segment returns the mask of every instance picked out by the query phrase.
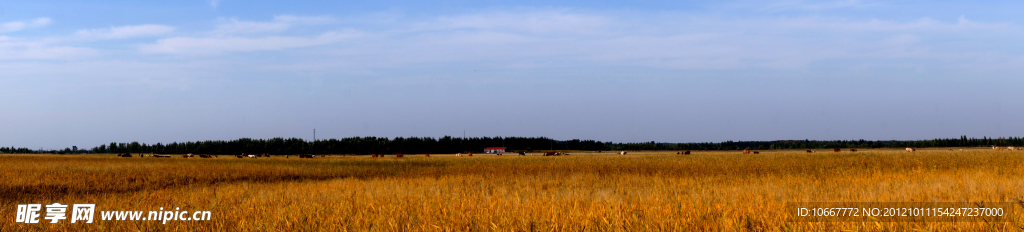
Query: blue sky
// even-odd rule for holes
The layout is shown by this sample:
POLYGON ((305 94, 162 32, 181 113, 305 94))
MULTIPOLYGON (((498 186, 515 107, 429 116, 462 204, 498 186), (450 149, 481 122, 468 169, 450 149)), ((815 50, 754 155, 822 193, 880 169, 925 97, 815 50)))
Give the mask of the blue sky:
POLYGON ((0 146, 58 149, 71 146, 90 147, 109 142, 157 142, 280 137, 312 138, 313 127, 320 139, 357 136, 406 137, 473 136, 543 136, 559 139, 591 139, 605 141, 717 142, 726 140, 835 139, 903 140, 974 136, 1021 136, 1024 129, 1024 45, 1019 11, 1024 4, 1013 1, 746 1, 687 2, 683 1, 442 1, 377 1, 372 3, 328 1, 247 2, 224 0, 220 1, 103 2, 47 1, 8 3, 0 7, 0 146))

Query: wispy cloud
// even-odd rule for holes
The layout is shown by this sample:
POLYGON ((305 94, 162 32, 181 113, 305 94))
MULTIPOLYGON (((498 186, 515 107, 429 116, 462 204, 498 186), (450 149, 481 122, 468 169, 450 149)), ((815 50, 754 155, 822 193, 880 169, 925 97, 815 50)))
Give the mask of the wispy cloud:
POLYGON ((948 32, 979 29, 986 30, 1004 28, 1010 26, 1005 24, 977 23, 962 16, 957 19, 955 23, 945 22, 926 17, 908 22, 903 22, 877 19, 861 20, 850 20, 819 17, 772 19, 765 21, 768 23, 773 23, 778 27, 788 29, 817 29, 833 31, 867 32, 876 31, 898 31, 902 32, 911 31, 948 32))
POLYGON ((218 7, 221 1, 222 0, 209 0, 208 3, 211 7, 216 8, 218 7))
MULTIPOLYGON (((539 65, 611 65, 642 66, 673 69, 738 69, 751 68, 800 69, 819 61, 833 59, 892 59, 909 57, 927 59, 973 59, 978 56, 965 53, 969 49, 948 49, 931 44, 938 38, 970 34, 1013 33, 1015 25, 972 21, 966 17, 947 20, 924 18, 902 21, 867 18, 855 19, 825 16, 725 18, 716 15, 680 14, 640 15, 618 12, 586 13, 558 9, 554 10, 502 11, 494 10, 423 18, 389 17, 387 22, 371 22, 369 26, 353 23, 361 20, 337 20, 330 16, 278 15, 267 21, 250 21, 235 19, 220 19, 213 30, 202 32, 184 32, 190 36, 165 37, 136 46, 141 53, 214 57, 235 52, 282 51, 320 46, 316 51, 306 50, 324 58, 370 67, 393 67, 411 64, 445 62, 490 62, 511 67, 535 67, 539 65)), ((74 35, 79 38, 112 39, 165 36, 177 29, 170 26, 147 24, 101 29, 82 30, 74 35)), ((1014 59, 1019 54, 1009 54, 1006 59, 1014 59)))
POLYGON ((577 33, 596 30, 607 27, 611 20, 604 16, 562 12, 563 11, 543 11, 539 12, 512 13, 508 12, 493 12, 439 17, 435 21, 425 22, 425 29, 438 29, 461 30, 469 29, 515 31, 533 33, 545 33, 558 32, 577 33))
POLYGON ((773 2, 769 5, 762 8, 760 10, 771 11, 785 11, 790 10, 811 11, 830 10, 835 9, 857 7, 862 8, 867 7, 880 6, 880 4, 872 3, 868 3, 858 0, 828 1, 817 1, 795 0, 789 0, 787 1, 783 1, 773 2))
POLYGON ((331 17, 323 16, 305 16, 279 15, 274 17, 272 21, 249 21, 239 20, 235 18, 227 19, 218 25, 215 33, 220 35, 235 34, 262 33, 277 33, 282 32, 294 26, 301 25, 313 25, 327 23, 334 21, 331 17))
POLYGON ((4 36, 0 36, 0 60, 40 60, 63 59, 77 59, 77 58, 94 56, 100 53, 96 49, 63 45, 55 45, 50 41, 21 39, 4 36))
POLYGON ((121 39, 137 37, 157 36, 169 33, 175 30, 175 27, 160 25, 147 24, 143 25, 126 26, 118 27, 113 27, 105 29, 91 29, 79 30, 75 35, 79 37, 86 38, 111 39, 121 39))
POLYGON ((303 37, 273 36, 253 38, 239 37, 210 37, 206 38, 184 37, 175 37, 158 40, 156 43, 143 45, 140 48, 141 51, 149 53, 186 54, 196 55, 207 54, 217 54, 229 52, 271 51, 295 48, 309 47, 334 43, 358 36, 360 32, 329 32, 313 37, 303 37))
POLYGON ((16 21, 8 22, 0 24, 0 33, 11 32, 27 29, 41 27, 51 24, 51 19, 45 17, 41 17, 28 21, 16 21))

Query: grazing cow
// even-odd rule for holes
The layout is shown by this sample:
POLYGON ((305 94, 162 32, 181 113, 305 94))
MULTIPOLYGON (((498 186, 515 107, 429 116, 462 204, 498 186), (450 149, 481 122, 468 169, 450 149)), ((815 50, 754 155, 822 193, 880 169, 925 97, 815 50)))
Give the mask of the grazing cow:
POLYGON ((834 148, 834 152, 840 152, 841 150, 842 149, 836 148, 834 148))
POLYGON ((472 157, 473 155, 472 151, 471 153, 470 151, 468 154, 469 157, 472 157))
POLYGON ((182 157, 185 158, 190 158, 195 156, 191 153, 187 153, 189 154, 183 154, 182 157))
POLYGON ((372 154, 372 158, 376 158, 379 156, 376 154, 372 154))
POLYGON ((457 153, 456 156, 458 157, 462 157, 462 153, 457 153))
POLYGON ((1003 150, 1001 149, 1003 148, 999 147, 994 146, 993 149, 996 150, 1003 150))
POLYGON ((1009 146, 1011 147, 1007 147, 1007 150, 1014 151, 1012 150, 1016 150, 1015 147, 1009 146))
POLYGON ((913 152, 917 150, 914 148, 906 148, 907 153, 908 152, 913 152))
POLYGON ((425 157, 430 157, 430 154, 425 154, 424 153, 425 157))
POLYGON ((552 156, 557 155, 557 153, 553 151, 548 151, 550 152, 547 152, 543 155, 546 156, 552 156))
POLYGON ((251 158, 256 158, 256 155, 249 155, 246 157, 251 158))
POLYGON ((816 151, 810 150, 806 150, 807 153, 812 153, 816 151))
POLYGON ((153 155, 151 157, 165 158, 169 158, 172 156, 170 155, 153 155))
POLYGON ((690 155, 691 153, 691 151, 684 151, 683 154, 686 155, 690 155))
POLYGON ((127 153, 123 154, 118 154, 119 157, 132 157, 132 155, 127 153))
POLYGON ((953 149, 952 148, 948 148, 949 151, 953 151, 953 149))
POLYGON ((753 151, 753 154, 759 154, 759 152, 757 151, 753 151))
POLYGON ((747 149, 743 150, 743 154, 750 154, 750 150, 745 150, 747 149))
POLYGON ((210 155, 206 154, 200 154, 200 156, 199 154, 200 158, 214 158, 210 155))
POLYGON ((306 154, 301 154, 300 153, 299 158, 314 158, 315 156, 316 155, 306 154))
POLYGON ((857 152, 857 149, 850 149, 850 152, 857 152))
POLYGON ((622 151, 621 150, 620 155, 625 155, 628 153, 626 151, 622 151))
POLYGON ((405 156, 402 154, 396 154, 397 159, 398 158, 401 158, 405 156))
POLYGON ((525 152, 519 152, 518 154, 522 156, 525 156, 526 155, 525 152))

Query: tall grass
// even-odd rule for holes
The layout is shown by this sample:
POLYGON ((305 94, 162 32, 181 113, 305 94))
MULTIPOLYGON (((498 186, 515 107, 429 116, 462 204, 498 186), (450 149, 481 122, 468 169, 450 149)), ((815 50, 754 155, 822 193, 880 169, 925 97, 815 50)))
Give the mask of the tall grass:
POLYGON ((108 156, 1 156, 0 195, 0 231, 21 230, 92 230, 305 231, 603 231, 607 230, 706 231, 806 231, 859 230, 879 231, 1018 230, 1023 226, 1021 213, 1011 216, 1009 222, 899 222, 787 222, 786 202, 1004 202, 1024 196, 1024 152, 977 150, 961 151, 927 150, 911 153, 893 150, 807 154, 802 151, 764 152, 759 155, 744 155, 737 152, 701 152, 688 156, 651 152, 626 155, 577 155, 556 157, 508 156, 377 158, 271 159, 189 159, 123 158, 108 156), (200 222, 98 221, 91 224, 12 224, 17 203, 96 203, 99 210, 156 210, 160 207, 213 211, 213 220, 200 222))

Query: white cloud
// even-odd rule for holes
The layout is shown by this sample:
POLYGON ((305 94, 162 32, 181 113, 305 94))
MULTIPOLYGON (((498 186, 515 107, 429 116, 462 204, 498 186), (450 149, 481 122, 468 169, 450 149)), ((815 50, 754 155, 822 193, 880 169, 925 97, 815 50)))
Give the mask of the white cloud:
POLYGON ((147 24, 145 25, 137 25, 131 26, 113 27, 106 29, 99 29, 79 30, 76 34, 76 36, 86 38, 113 39, 122 39, 136 37, 158 36, 169 33, 176 29, 173 27, 161 25, 147 24))
POLYGON ((864 7, 879 6, 879 4, 864 3, 858 0, 828 1, 816 1, 810 2, 801 0, 789 1, 785 1, 775 2, 768 6, 761 9, 761 10, 772 11, 780 11, 795 10, 812 11, 827 10, 843 8, 858 7, 864 7))
POLYGON ((153 44, 147 44, 140 47, 141 51, 149 53, 190 54, 216 54, 228 52, 269 51, 316 46, 334 43, 361 35, 357 32, 327 32, 315 37, 302 37, 272 36, 255 38, 237 37, 211 37, 207 38, 177 37, 162 39, 153 44))
POLYGON ((791 29, 797 29, 801 28, 840 31, 863 32, 878 31, 956 31, 978 29, 995 29, 1007 27, 1009 25, 979 23, 969 20, 962 16, 954 23, 949 23, 940 21, 925 17, 911 22, 903 22, 874 19, 857 21, 818 17, 796 18, 792 18, 769 20, 768 22, 774 22, 775 26, 791 29))
POLYGON ((216 31, 217 34, 237 34, 252 33, 275 32, 281 32, 289 28, 292 25, 281 22, 264 22, 242 21, 235 19, 230 19, 229 22, 218 25, 216 31))
MULTIPOLYGON (((786 18, 764 17, 722 19, 718 16, 696 15, 664 15, 584 14, 561 11, 536 12, 491 12, 446 16, 421 21, 399 20, 372 32, 372 39, 354 39, 351 44, 359 45, 339 47, 326 46, 322 53, 334 53, 340 59, 370 67, 397 67, 410 64, 444 62, 481 62, 511 66, 606 65, 644 66, 674 69, 744 69, 748 68, 803 69, 816 62, 831 60, 853 60, 885 64, 884 60, 905 58, 930 59, 936 62, 951 62, 958 59, 975 59, 979 56, 965 53, 979 47, 942 48, 934 46, 935 39, 982 35, 1021 36, 1010 25, 975 22, 962 17, 953 21, 943 21, 926 18, 908 21, 897 21, 873 19, 851 19, 816 16, 786 18)), ((976 42, 954 46, 979 46, 976 42)))
POLYGON ((547 12, 515 13, 495 12, 483 14, 478 14, 462 15, 447 17, 441 17, 433 22, 429 22, 423 29, 452 29, 456 30, 465 29, 490 30, 509 30, 533 33, 543 33, 560 32, 577 33, 598 30, 608 26, 610 20, 604 17, 594 15, 574 14, 555 11, 547 12))
POLYGON ((261 33, 279 33, 297 25, 311 25, 327 23, 333 21, 331 17, 321 16, 309 17, 286 15, 277 15, 273 20, 268 22, 250 21, 244 21, 234 18, 225 20, 217 26, 215 33, 219 35, 238 34, 261 33))
POLYGON ((94 56, 99 53, 96 49, 88 48, 59 45, 55 45, 48 41, 36 41, 13 38, 5 36, 0 36, 0 60, 22 60, 73 59, 94 56))
POLYGON ((21 30, 40 27, 45 26, 51 23, 51 19, 43 17, 37 18, 27 22, 21 21, 5 22, 7 23, 0 24, 0 33, 19 31, 21 30))
POLYGON ((329 23, 334 21, 333 17, 323 16, 305 16, 283 15, 278 15, 274 17, 274 21, 292 24, 305 24, 309 25, 329 23))
POLYGON ((221 0, 209 0, 208 2, 211 7, 216 8, 218 7, 221 0))

